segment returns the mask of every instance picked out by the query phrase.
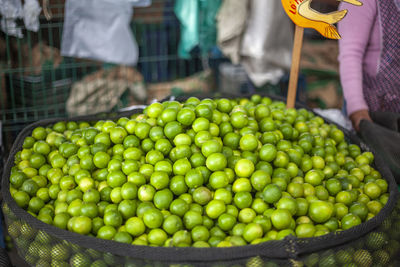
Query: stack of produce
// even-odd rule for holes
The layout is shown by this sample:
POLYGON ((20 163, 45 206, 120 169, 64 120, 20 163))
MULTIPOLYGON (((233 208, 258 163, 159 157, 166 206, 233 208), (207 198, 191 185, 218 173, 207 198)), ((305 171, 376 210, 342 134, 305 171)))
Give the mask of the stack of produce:
POLYGON ((36 127, 23 143, 21 151, 17 152, 9 179, 11 195, 19 206, 41 221, 77 233, 129 244, 172 247, 231 247, 280 240, 291 235, 300 238, 316 237, 348 229, 369 220, 379 213, 389 199, 388 183, 373 166, 374 157, 371 152, 361 152, 360 147, 346 142, 343 132, 334 125, 325 123, 323 119, 304 109, 286 109, 284 103, 254 94, 250 99, 199 99, 192 97, 183 103, 172 101, 151 104, 141 113, 115 120, 83 121, 60 121, 46 127, 36 127))

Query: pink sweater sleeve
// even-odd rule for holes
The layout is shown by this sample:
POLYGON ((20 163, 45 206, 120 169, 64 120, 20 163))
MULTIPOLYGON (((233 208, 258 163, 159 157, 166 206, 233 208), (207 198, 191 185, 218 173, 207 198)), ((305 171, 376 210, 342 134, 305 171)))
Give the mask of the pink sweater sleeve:
POLYGON ((340 4, 340 9, 348 9, 348 12, 345 18, 339 22, 338 26, 342 39, 339 40, 339 48, 340 76, 345 100, 346 100, 348 116, 357 110, 368 109, 366 102, 363 95, 363 69, 364 59, 375 19, 377 11, 376 0, 362 0, 363 4, 362 6, 355 6, 345 3, 340 4))

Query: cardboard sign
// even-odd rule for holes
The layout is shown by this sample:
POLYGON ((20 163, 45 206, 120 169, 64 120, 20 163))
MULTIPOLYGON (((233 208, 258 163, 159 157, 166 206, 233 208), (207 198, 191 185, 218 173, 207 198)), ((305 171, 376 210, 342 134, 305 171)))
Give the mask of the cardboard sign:
MULTIPOLYGON (((334 39, 339 39, 341 38, 336 28, 333 24, 337 23, 344 18, 348 11, 347 9, 324 14, 316 11, 310 7, 312 0, 281 0, 283 6, 285 11, 290 18, 294 23, 300 27, 305 28, 312 28, 318 31, 322 35, 327 38, 334 39)), ((361 6, 363 4, 357 0, 341 0, 343 1, 357 6, 361 6)))

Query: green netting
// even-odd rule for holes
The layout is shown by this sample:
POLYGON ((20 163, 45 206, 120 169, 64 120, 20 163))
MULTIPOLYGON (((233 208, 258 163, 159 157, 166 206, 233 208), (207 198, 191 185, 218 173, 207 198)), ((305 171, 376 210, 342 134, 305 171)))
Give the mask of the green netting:
MULTIPOLYGON (((62 36, 65 1, 57 0, 49 2, 49 8, 53 16, 49 22, 42 13, 40 17, 40 27, 37 33, 27 31, 22 26, 24 37, 20 39, 0 33, 6 47, 5 54, 0 56, 0 83, 5 86, 0 92, 0 119, 3 123, 3 130, 7 133, 21 130, 24 125, 41 119, 55 117, 64 117, 68 116, 65 106, 73 83, 80 80, 87 75, 103 67, 103 63, 70 58, 61 58, 59 53, 62 36)), ((134 16, 131 27, 139 46, 140 56, 137 68, 143 75, 146 82, 157 82, 171 80, 187 76, 202 69, 201 62, 196 55, 190 60, 179 59, 177 55, 177 46, 180 36, 179 22, 173 12, 173 1, 163 0, 152 0, 152 7, 135 9, 134 16)), ((128 95, 123 95, 121 99, 122 105, 117 107, 120 108, 129 104, 128 95)), ((6 136, 6 144, 14 138, 6 136)))
MULTIPOLYGON (((49 1, 49 9, 52 14, 52 18, 49 22, 41 13, 39 31, 36 33, 24 30, 22 20, 19 24, 23 30, 24 38, 20 39, 6 35, 0 31, 0 43, 3 39, 6 47, 5 54, 0 56, 0 120, 3 126, 3 142, 5 146, 5 152, 9 150, 18 133, 28 124, 42 119, 60 117, 67 117, 66 104, 71 88, 75 82, 79 81, 87 75, 100 69, 110 67, 106 63, 89 61, 72 58, 62 58, 59 54, 63 26, 65 1, 61 0, 49 1), (47 58, 40 61, 38 56, 47 58), (39 54, 33 52, 41 50, 39 54), (37 65, 38 60, 42 63, 37 65)), ((161 82, 186 77, 203 69, 199 55, 195 55, 189 60, 180 59, 177 54, 177 49, 180 36, 179 22, 173 12, 173 1, 165 0, 153 0, 151 7, 135 9, 131 27, 139 47, 139 59, 137 68, 143 76, 145 82, 161 82)), ((131 104, 130 100, 135 97, 127 90, 119 99, 118 103, 113 110, 125 107, 131 104)))

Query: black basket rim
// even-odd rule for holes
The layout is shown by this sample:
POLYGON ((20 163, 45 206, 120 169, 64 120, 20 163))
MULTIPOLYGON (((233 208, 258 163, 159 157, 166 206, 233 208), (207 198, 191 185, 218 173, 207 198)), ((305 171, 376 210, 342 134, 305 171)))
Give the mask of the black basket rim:
MULTIPOLYGON (((168 262, 209 262, 235 260, 258 256, 263 256, 275 259, 285 259, 292 258, 296 259, 299 255, 333 247, 355 239, 369 232, 380 225, 386 217, 390 215, 396 203, 398 196, 397 186, 391 172, 378 154, 374 154, 375 162, 383 176, 389 182, 389 199, 387 203, 375 217, 351 229, 338 232, 333 232, 319 237, 303 238, 288 236, 282 240, 275 240, 253 245, 224 248, 167 247, 155 247, 126 244, 110 240, 105 240, 94 237, 86 236, 58 228, 40 221, 18 206, 12 197, 9 190, 9 178, 15 154, 19 151, 26 136, 30 135, 35 127, 52 124, 61 120, 68 121, 88 121, 114 119, 143 111, 141 109, 121 113, 117 113, 114 117, 90 115, 71 118, 56 118, 41 120, 25 127, 19 134, 13 145, 3 173, 1 185, 1 193, 5 202, 17 217, 29 223, 32 228, 44 231, 61 240, 65 240, 74 244, 112 254, 144 260, 150 260, 168 262)), ((353 143, 359 144, 363 150, 373 151, 352 133, 337 125, 353 143)), ((312 111, 302 105, 295 106, 312 111)), ((282 100, 278 98, 271 97, 275 100, 282 100)), ((332 122, 324 118, 327 123, 332 122)))

